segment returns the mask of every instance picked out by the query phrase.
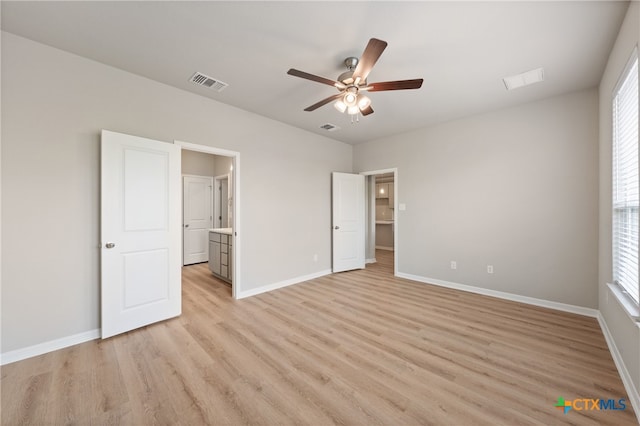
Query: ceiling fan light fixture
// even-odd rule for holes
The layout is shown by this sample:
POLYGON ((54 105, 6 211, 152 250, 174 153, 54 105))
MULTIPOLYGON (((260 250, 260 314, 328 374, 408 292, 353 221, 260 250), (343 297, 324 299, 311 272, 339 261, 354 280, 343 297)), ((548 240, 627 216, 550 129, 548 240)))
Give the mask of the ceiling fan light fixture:
POLYGON ((347 109, 347 113, 350 115, 355 115, 359 113, 360 111, 360 109, 356 106, 349 106, 347 109))
POLYGON ((347 92, 343 98, 343 102, 349 107, 356 106, 357 99, 357 95, 355 93, 351 92, 347 92))
POLYGON ((359 109, 361 110, 365 109, 371 105, 371 101, 369 97, 363 95, 359 95, 357 104, 359 109))
POLYGON ((334 103, 334 107, 340 112, 343 113, 346 111, 347 107, 347 106, 343 101, 339 100, 334 103))

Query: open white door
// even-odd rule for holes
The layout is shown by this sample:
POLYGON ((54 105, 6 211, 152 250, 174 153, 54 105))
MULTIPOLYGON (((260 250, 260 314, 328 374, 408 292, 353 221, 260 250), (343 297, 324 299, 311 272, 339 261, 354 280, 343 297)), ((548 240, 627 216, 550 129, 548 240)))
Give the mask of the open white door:
POLYGON ((183 265, 189 265, 208 261, 208 246, 209 242, 208 233, 208 229, 213 228, 212 196, 213 188, 213 178, 204 176, 183 176, 183 265))
POLYGON ((333 236, 332 268, 333 272, 338 272, 356 269, 361 269, 365 267, 365 212, 364 205, 365 201, 364 176, 360 175, 334 172, 332 176, 332 214, 333 236))
POLYGON ((103 130, 101 144, 101 326, 102 339, 181 314, 181 222, 180 171, 181 148, 175 145, 103 130))

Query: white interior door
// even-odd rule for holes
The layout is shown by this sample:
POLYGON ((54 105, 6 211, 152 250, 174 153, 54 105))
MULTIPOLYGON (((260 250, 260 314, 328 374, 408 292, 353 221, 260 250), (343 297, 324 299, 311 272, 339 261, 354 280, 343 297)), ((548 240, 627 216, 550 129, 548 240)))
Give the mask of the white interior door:
POLYGON ((365 267, 365 200, 364 175, 333 172, 332 177, 332 211, 333 239, 332 258, 333 272, 338 272, 356 269, 361 269, 365 267))
POLYGON ((181 314, 181 206, 180 186, 181 148, 175 145, 103 130, 101 143, 101 334, 105 338, 181 314))
POLYGON ((212 196, 213 186, 213 178, 200 176, 183 176, 183 264, 187 265, 204 262, 208 261, 208 229, 213 228, 212 196))

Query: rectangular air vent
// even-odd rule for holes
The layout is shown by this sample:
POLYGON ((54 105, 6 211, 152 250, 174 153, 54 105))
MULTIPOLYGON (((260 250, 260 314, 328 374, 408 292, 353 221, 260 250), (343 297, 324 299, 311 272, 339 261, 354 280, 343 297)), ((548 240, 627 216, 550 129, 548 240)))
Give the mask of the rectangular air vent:
POLYGON ((329 131, 335 131, 340 129, 339 127, 335 125, 330 123, 326 123, 326 124, 320 126, 320 128, 329 131))
POLYGON ((190 79, 191 82, 214 90, 220 92, 228 86, 228 84, 216 79, 210 77, 199 72, 196 72, 190 79))
POLYGON ((544 68, 538 68, 533 70, 503 78, 503 81, 507 90, 511 90, 522 87, 530 85, 535 83, 544 81, 544 68))

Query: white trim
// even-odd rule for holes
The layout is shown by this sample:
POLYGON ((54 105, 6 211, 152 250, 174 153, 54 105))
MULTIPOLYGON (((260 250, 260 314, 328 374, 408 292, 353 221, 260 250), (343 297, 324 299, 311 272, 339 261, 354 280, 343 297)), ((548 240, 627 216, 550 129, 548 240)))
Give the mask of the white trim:
POLYGON ((369 259, 365 259, 365 263, 368 264, 377 263, 377 262, 376 258, 371 258, 369 259))
POLYGON ((527 304, 583 315, 596 318, 598 314, 598 310, 574 305, 557 302, 525 296, 462 284, 404 273, 398 273, 396 276, 427 284, 430 284, 469 292, 527 304))
POLYGON ((176 140, 174 140, 174 144, 182 147, 182 149, 199 152, 212 154, 221 156, 234 157, 239 154, 239 152, 213 147, 206 145, 197 144, 176 140))
POLYGON ((394 221, 392 225, 393 227, 394 247, 394 276, 399 276, 398 266, 399 252, 400 251, 398 237, 399 213, 398 215, 399 210, 398 183, 398 167, 392 168, 369 171, 360 172, 360 174, 366 176, 390 173, 394 173, 394 221))
POLYGON ((615 86, 612 91, 613 98, 615 98, 615 93, 619 91, 620 88, 624 82, 628 74, 635 62, 638 58, 638 47, 636 43, 633 49, 627 62, 622 72, 619 76, 615 86))
POLYGON ((237 299, 240 299, 256 295, 289 286, 297 284, 317 278, 328 275, 332 274, 331 269, 327 269, 322 271, 317 272, 303 276, 297 277, 279 282, 262 286, 255 289, 248 290, 238 294, 237 299))
POLYGON ((187 177, 206 178, 214 178, 211 176, 201 175, 185 174, 181 174, 181 175, 182 178, 187 177))
POLYGON ((640 396, 631 376, 625 365, 624 361, 621 356, 604 318, 600 312, 598 312, 597 319, 602 331, 615 364, 624 386, 639 423, 640 423, 640 396))
POLYGON ((393 247, 381 246, 376 245, 375 248, 377 249, 389 251, 394 251, 394 249, 393 247))
POLYGON ((19 361, 51 352, 61 349, 97 339, 101 336, 101 330, 99 329, 92 330, 61 338, 19 349, 11 351, 1 354, 0 365, 4 365, 19 361))
POLYGON ((608 290, 612 293, 614 297, 617 301, 620 306, 627 314, 632 321, 636 322, 640 321, 640 308, 630 296, 626 292, 622 287, 623 286, 617 284, 607 283, 608 290))
MULTIPOLYGON (((231 178, 231 174, 227 172, 227 174, 215 176, 213 178, 213 189, 214 189, 212 197, 214 202, 213 205, 213 213, 214 219, 212 228, 229 228, 228 224, 227 222, 227 226, 222 226, 222 224, 218 224, 218 219, 222 214, 222 207, 216 191, 223 180, 227 180, 227 189, 231 178)), ((228 216, 228 210, 227 213, 228 216)), ((228 217, 227 220, 228 223, 228 217)))
POLYGON ((233 231, 234 231, 232 248, 233 252, 233 256, 232 275, 233 279, 232 288, 232 297, 237 300, 242 292, 241 259, 242 261, 241 250, 242 246, 241 231, 241 205, 240 190, 241 186, 240 177, 240 153, 238 152, 209 146, 174 140, 174 144, 182 147, 182 149, 222 156, 232 157, 233 173, 233 182, 232 186, 233 198, 233 231))

